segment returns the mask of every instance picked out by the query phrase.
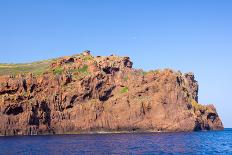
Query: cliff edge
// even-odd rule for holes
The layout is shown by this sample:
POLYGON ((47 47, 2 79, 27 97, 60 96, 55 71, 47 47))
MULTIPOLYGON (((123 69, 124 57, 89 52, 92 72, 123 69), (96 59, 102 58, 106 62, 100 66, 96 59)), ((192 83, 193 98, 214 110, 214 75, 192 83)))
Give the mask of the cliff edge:
POLYGON ((198 84, 192 73, 183 74, 169 69, 161 70, 157 70, 146 72, 132 68, 132 63, 129 57, 120 57, 112 55, 107 57, 97 56, 92 56, 88 50, 81 54, 28 64, 0 64, 0 135, 25 135, 48 134, 55 134, 101 132, 119 132, 127 131, 150 132, 169 131, 173 132, 180 131, 219 130, 223 129, 222 123, 213 105, 204 106, 198 103, 198 84))

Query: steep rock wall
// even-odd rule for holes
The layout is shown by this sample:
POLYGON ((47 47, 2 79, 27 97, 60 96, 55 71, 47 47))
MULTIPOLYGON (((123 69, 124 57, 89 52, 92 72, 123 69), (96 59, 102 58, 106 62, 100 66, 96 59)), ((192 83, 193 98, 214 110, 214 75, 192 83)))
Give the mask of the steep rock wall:
POLYGON ((146 131, 150 132, 165 131, 188 131, 211 130, 219 130, 223 129, 222 123, 213 105, 204 106, 198 103, 198 84, 192 73, 184 74, 167 69, 146 72, 132 68, 132 63, 129 57, 119 57, 115 56, 103 57, 93 57, 88 50, 81 54, 69 57, 63 57, 52 61, 49 68, 40 75, 35 75, 31 73, 12 75, 6 75, 0 76, 0 135, 24 135, 47 134, 57 134, 106 131, 110 132, 127 131, 146 131))

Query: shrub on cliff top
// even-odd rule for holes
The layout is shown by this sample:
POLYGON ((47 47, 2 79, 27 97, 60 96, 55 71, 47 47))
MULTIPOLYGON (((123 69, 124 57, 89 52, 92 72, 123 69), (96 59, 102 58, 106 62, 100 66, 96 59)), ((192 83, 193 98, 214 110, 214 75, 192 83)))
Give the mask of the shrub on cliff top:
POLYGON ((93 60, 93 57, 91 56, 84 56, 83 59, 84 61, 93 60))

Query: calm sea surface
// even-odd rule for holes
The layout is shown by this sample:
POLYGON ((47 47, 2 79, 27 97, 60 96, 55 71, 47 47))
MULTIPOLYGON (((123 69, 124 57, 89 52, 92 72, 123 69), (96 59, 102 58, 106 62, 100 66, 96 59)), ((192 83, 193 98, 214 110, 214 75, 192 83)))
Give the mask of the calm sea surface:
POLYGON ((68 135, 46 136, 30 136, 8 137, 0 137, 0 154, 7 154, 5 155, 14 154, 55 154, 53 155, 62 154, 130 154, 195 154, 193 155, 200 154, 232 154, 232 129, 226 129, 223 131, 197 132, 185 133, 159 133, 117 134, 102 134, 80 135, 68 135))

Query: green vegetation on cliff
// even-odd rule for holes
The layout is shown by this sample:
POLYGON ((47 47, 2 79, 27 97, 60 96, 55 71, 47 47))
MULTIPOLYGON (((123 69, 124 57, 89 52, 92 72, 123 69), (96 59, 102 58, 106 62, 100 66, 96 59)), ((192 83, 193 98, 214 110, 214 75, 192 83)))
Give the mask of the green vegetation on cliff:
POLYGON ((129 90, 129 88, 127 87, 123 87, 120 92, 122 94, 127 93, 129 90))
POLYGON ((51 59, 50 60, 46 60, 30 63, 14 64, 1 64, 0 62, 0 75, 15 75, 23 73, 33 73, 37 75, 41 74, 50 68, 49 67, 50 63, 54 60, 51 59))

